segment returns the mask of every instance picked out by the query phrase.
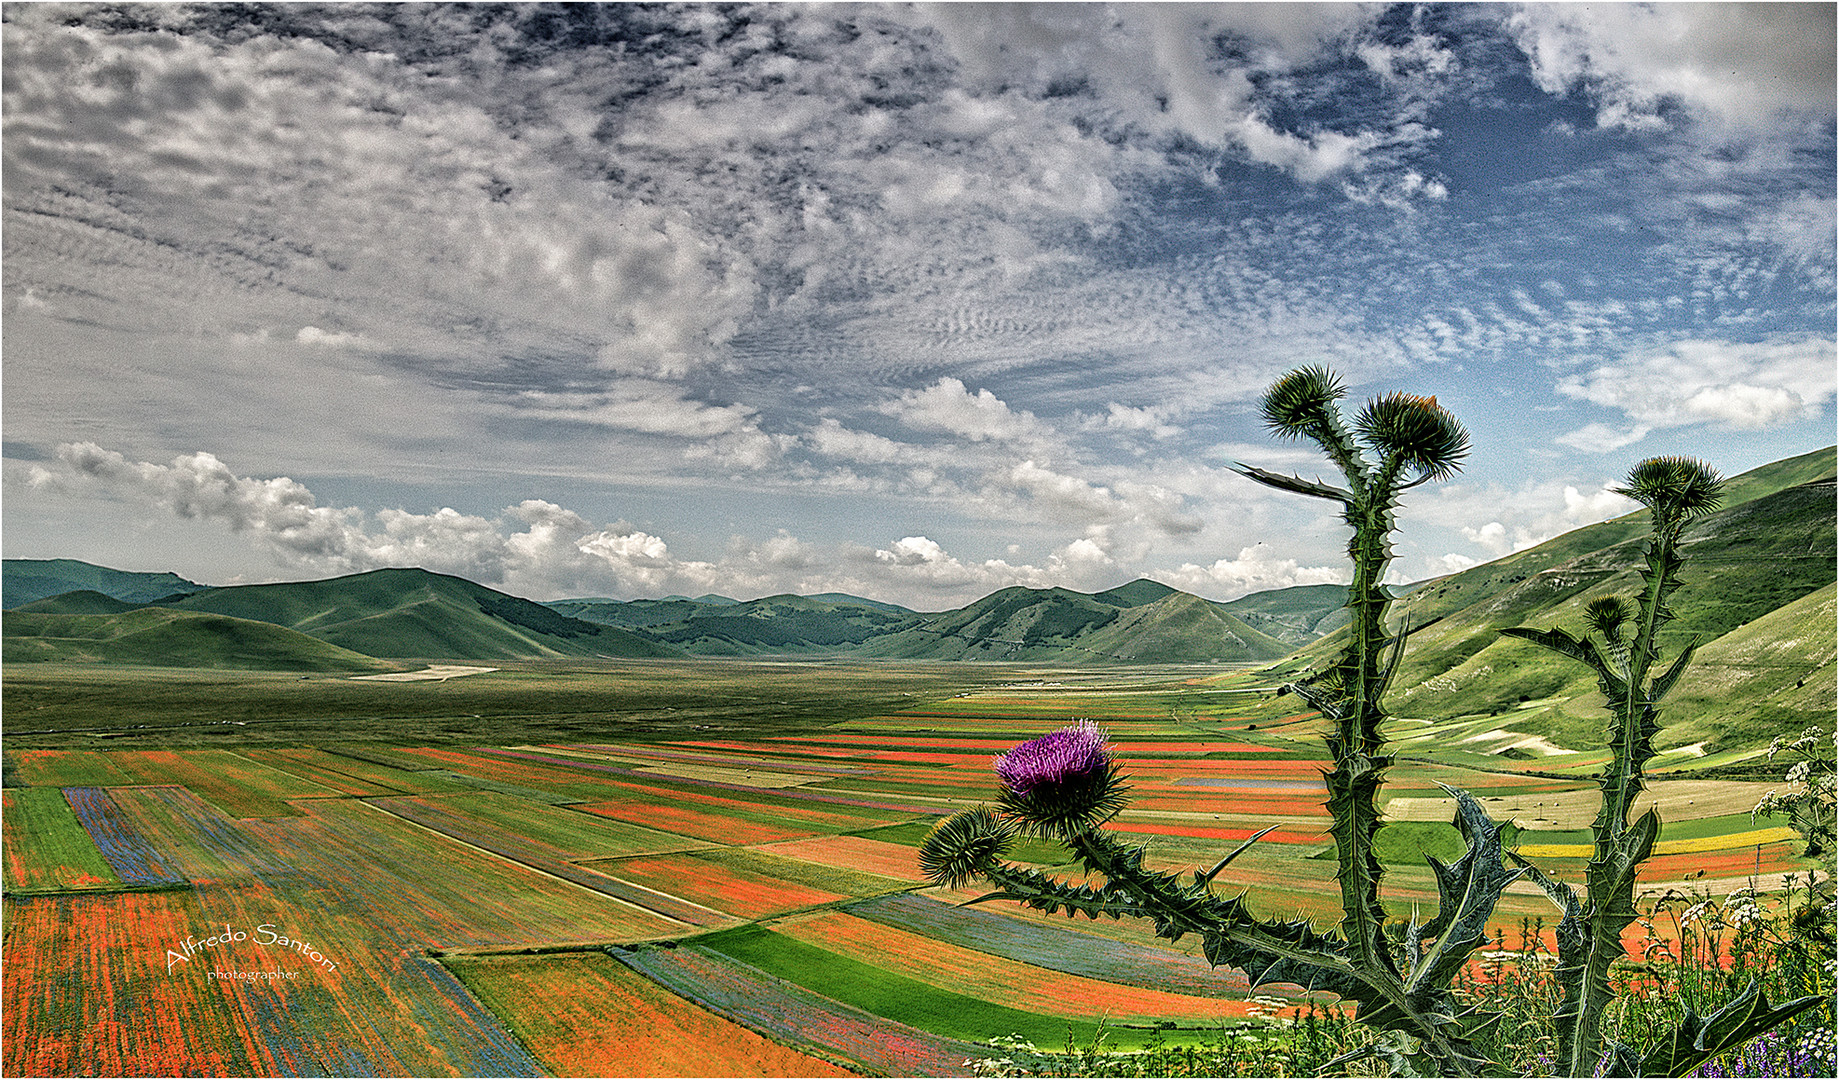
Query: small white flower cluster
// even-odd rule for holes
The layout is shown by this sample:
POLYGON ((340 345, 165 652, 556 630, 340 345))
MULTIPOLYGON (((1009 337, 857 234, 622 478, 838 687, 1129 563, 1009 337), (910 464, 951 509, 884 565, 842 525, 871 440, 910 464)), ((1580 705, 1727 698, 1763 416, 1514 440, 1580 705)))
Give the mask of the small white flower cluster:
POLYGON ((1741 889, 1727 897, 1723 913, 1727 924, 1742 932, 1746 930, 1759 930, 1763 927, 1764 916, 1753 892, 1747 889, 1741 889))

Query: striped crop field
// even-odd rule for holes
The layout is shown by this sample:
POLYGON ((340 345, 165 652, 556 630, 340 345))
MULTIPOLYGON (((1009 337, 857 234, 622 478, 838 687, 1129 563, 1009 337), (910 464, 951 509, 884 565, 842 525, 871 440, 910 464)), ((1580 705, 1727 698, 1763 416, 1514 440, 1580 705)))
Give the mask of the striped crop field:
POLYGON ((60 788, 54 787, 4 789, 0 823, 4 830, 5 885, 8 892, 44 892, 117 887, 121 882, 75 814, 60 788))
POLYGON ((1044 969, 1021 972, 1013 960, 836 911, 825 911, 778 920, 772 929, 791 938, 935 987, 973 996, 984 1001, 1035 1014, 1084 1021, 1101 1015, 1118 1024, 1141 1025, 1167 1020, 1181 1026, 1194 1026, 1229 1018, 1244 1018, 1254 1004, 1243 994, 1226 997, 1197 997, 1143 988, 1044 969))
POLYGON ((561 1076, 761 1076, 819 1077, 855 1075, 827 1060, 794 1050, 688 1001, 602 952, 533 957, 456 957, 445 961, 471 992, 507 1022, 548 1073, 561 1076))
MULTIPOLYGON (((5 750, 5 1057, 9 1073, 237 1075, 961 1075, 991 1036, 1020 1034, 1047 1048, 1092 1035, 1105 1018, 1113 1045, 1136 1045, 1165 1022, 1175 1043, 1247 1018, 1251 993, 1240 973, 1208 966, 1193 935, 1170 943, 1141 920, 1073 919, 930 884, 918 869, 917 847, 941 817, 996 798, 992 759, 1017 743, 1086 717, 1107 729, 1133 801, 1107 828, 1161 871, 1206 868, 1268 824, 1277 826, 1222 871, 1214 886, 1267 917, 1301 917, 1328 931, 1340 920, 1318 717, 1230 721, 1227 698, 1197 687, 1087 672, 892 711, 739 737, 736 728, 572 729, 571 741, 425 745, 342 742, 207 749, 5 750), (287 981, 212 977, 219 971, 294 971, 287 981)), ((1518 846, 1561 880, 1580 882, 1597 795, 1588 771, 1546 758, 1528 763, 1440 745, 1438 734, 1390 767, 1382 794, 1384 902, 1395 917, 1435 913, 1436 879, 1421 857, 1455 841, 1446 783, 1475 791, 1498 820, 1516 822, 1518 846)), ((1642 879, 1645 889, 1803 869, 1797 836, 1747 815, 1761 784, 1671 779, 1650 786, 1666 824, 1642 879)), ((1517 941, 1522 918, 1556 921, 1544 894, 1521 881, 1497 905, 1489 929, 1517 941)), ((1083 879, 1063 845, 1020 837, 1011 860, 1083 879)), ((1295 987, 1264 986, 1258 995, 1302 1002, 1295 987)))
POLYGON ((63 788, 63 794, 78 820, 119 880, 127 884, 163 886, 184 884, 187 880, 136 826, 117 801, 117 793, 126 798, 133 789, 112 789, 88 787, 63 788))
POLYGON ((635 857, 599 864, 608 874, 686 899, 705 906, 750 919, 760 918, 847 899, 846 895, 698 857, 694 854, 635 857))
POLYGON ((297 813, 286 800, 294 798, 337 796, 339 792, 226 750, 195 750, 187 751, 108 751, 106 757, 134 783, 152 785, 183 785, 235 818, 287 816, 297 813))
POLYGON ((43 750, 24 749, 6 751, 6 758, 21 784, 36 787, 64 787, 79 786, 102 787, 130 784, 134 782, 101 752, 81 750, 43 750))
POLYGON ((645 948, 613 951, 614 958, 688 1001, 785 1044, 846 1064, 867 1075, 904 1076, 962 1076, 965 1061, 980 1054, 984 1047, 895 1021, 811 990, 713 950, 689 945, 671 949, 645 948))
POLYGON ((286 749, 257 749, 242 750, 240 755, 256 763, 269 766, 344 796, 370 796, 408 793, 403 789, 390 787, 356 776, 338 766, 348 761, 319 750, 302 748, 286 749))

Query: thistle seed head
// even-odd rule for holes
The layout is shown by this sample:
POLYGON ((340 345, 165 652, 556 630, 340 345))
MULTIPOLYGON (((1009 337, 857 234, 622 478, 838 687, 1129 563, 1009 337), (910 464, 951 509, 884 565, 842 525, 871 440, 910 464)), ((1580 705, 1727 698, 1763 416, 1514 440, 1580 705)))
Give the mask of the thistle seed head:
POLYGON ((1305 367, 1289 372, 1268 389, 1261 403, 1261 411, 1267 426, 1280 435, 1289 438, 1298 438, 1326 429, 1329 412, 1334 402, 1345 395, 1345 389, 1335 375, 1325 367, 1305 367))
POLYGON ((1433 397, 1424 397, 1403 393, 1393 393, 1371 400, 1362 412, 1356 425, 1367 444, 1383 454, 1396 456, 1421 476, 1440 480, 1457 472, 1469 449, 1469 435, 1461 423, 1433 397))
POLYGON ((1675 524, 1713 512, 1721 501, 1724 479, 1715 469, 1700 460, 1679 456, 1663 456, 1644 460, 1631 469, 1624 487, 1613 489, 1616 493, 1636 500, 1649 508, 1657 522, 1663 526, 1675 524))
POLYGON ((986 807, 979 807, 952 815, 935 825, 922 843, 919 853, 919 864, 922 871, 930 880, 948 887, 958 887, 973 880, 1004 857, 1015 836, 1015 827, 986 807))

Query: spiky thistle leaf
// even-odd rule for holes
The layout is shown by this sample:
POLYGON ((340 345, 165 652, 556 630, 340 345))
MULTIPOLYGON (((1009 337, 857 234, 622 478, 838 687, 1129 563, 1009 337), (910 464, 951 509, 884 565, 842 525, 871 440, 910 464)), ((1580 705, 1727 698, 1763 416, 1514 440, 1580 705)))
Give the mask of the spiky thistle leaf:
POLYGON ((1373 400, 1363 409, 1356 426, 1367 445, 1386 456, 1395 458, 1421 478, 1442 479, 1458 471, 1469 448, 1469 436, 1462 424, 1433 398, 1400 393, 1392 393, 1373 400))
POLYGON ((1700 1017, 1688 1006, 1679 1026, 1641 1059, 1640 1074, 1650 1076, 1684 1076, 1719 1054, 1738 1047, 1821 1002, 1818 996, 1808 996, 1771 1006, 1753 978, 1742 994, 1711 1014, 1700 1017))

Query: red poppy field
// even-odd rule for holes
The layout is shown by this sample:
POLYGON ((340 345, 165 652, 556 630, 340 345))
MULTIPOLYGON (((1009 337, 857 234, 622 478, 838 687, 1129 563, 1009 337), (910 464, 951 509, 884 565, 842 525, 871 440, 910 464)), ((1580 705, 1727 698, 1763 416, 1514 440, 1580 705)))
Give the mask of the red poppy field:
MULTIPOLYGON (((1226 869, 1215 888, 1248 894, 1256 911, 1332 924, 1340 915, 1321 788, 1322 746, 1309 716, 1237 722, 1198 686, 1113 675, 1116 692, 1050 685, 1010 687, 746 738, 720 732, 623 739, 612 725, 583 742, 262 744, 248 747, 5 749, 5 1072, 9 1075, 955 1075, 984 1039, 1026 1029, 1057 1046, 1069 1026, 1108 1020, 1125 1046, 1166 1022, 1177 1040, 1248 1016, 1245 981, 1134 923, 1067 919, 1000 903, 960 907, 978 891, 935 888, 918 872, 917 848, 933 821, 995 796, 994 755, 1080 717, 1102 724, 1133 790, 1132 806, 1107 827, 1167 870, 1207 866, 1267 825, 1279 826, 1226 869)), ((1685 848, 1662 848, 1644 869, 1655 891, 1697 876, 1764 879, 1800 868, 1795 845, 1732 820, 1727 840, 1702 827, 1685 848)), ((1451 764, 1395 766, 1385 794, 1434 831, 1442 780, 1536 807, 1588 785, 1503 766, 1486 774, 1451 764)), ((1435 882, 1420 858, 1387 864, 1387 898, 1403 912, 1435 904, 1435 882)), ((1496 911, 1495 927, 1516 938, 1521 918, 1552 916, 1546 899, 1517 884, 1496 911)), ((1526 828, 1518 842, 1551 848, 1550 869, 1575 880, 1574 835, 1526 828)), ((1016 860, 1073 873, 1058 845, 1028 840, 1016 860)), ((1667 821, 1712 820, 1682 802, 1662 806, 1667 821)))

